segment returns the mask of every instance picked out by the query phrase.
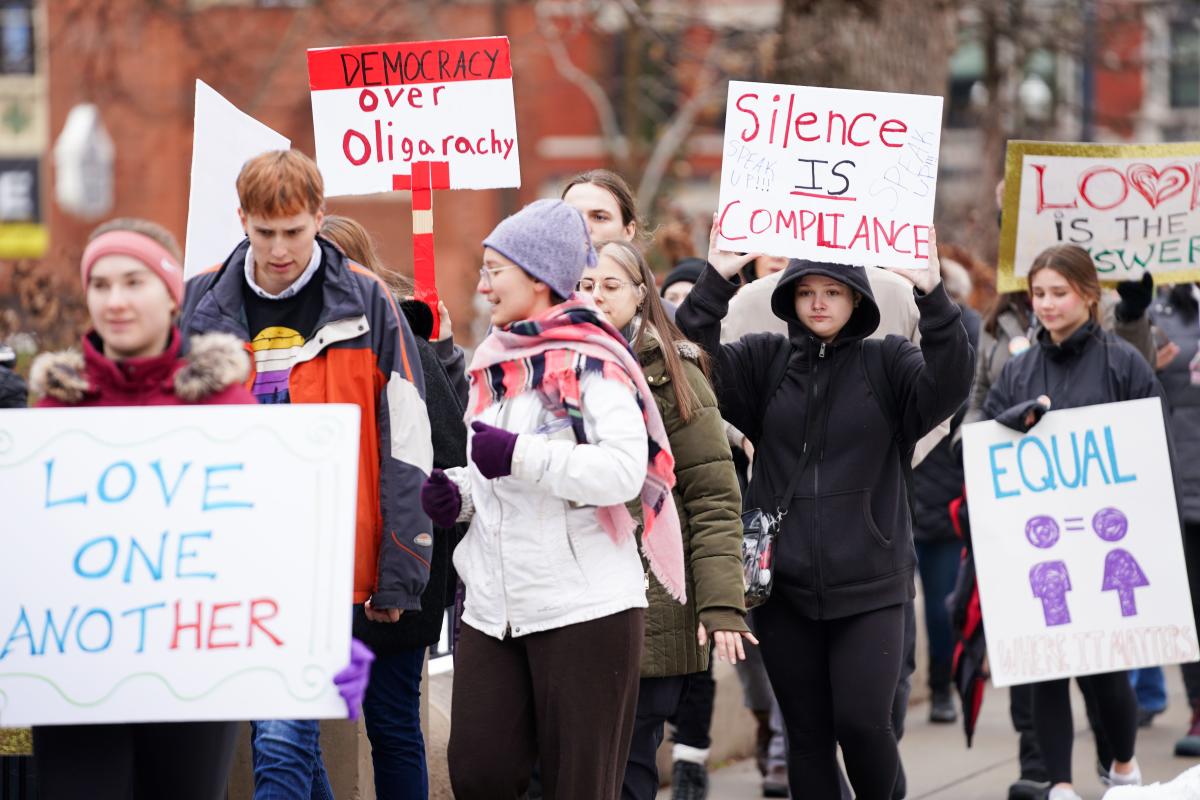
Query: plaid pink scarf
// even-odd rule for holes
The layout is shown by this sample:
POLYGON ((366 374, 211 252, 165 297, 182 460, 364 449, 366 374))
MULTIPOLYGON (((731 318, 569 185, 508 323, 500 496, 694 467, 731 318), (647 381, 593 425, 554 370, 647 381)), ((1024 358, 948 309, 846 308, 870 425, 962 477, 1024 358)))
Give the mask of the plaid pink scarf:
MULTIPOLYGON (((467 418, 469 422, 490 405, 526 391, 537 391, 548 408, 563 409, 570 422, 577 443, 586 443, 579 385, 584 374, 593 372, 623 384, 634 393, 648 432, 648 469, 641 493, 643 517, 642 549, 655 576, 669 593, 682 604, 686 599, 681 529, 671 490, 675 484, 674 463, 665 428, 639 363, 624 340, 595 307, 575 296, 532 319, 517 322, 504 329, 494 329, 475 351, 469 370, 471 389, 467 418)), ((637 525, 624 504, 598 508, 596 517, 615 542, 634 533, 637 525)))

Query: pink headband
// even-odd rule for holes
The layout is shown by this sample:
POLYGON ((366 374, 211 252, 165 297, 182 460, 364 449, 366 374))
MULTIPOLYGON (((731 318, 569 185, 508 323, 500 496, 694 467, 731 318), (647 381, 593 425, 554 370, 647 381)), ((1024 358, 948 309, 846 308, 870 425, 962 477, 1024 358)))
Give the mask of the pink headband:
POLYGON ((81 277, 85 291, 88 285, 91 269, 100 258, 110 255, 123 255, 135 258, 157 275, 165 284, 170 294, 178 306, 182 306, 184 287, 182 268, 166 248, 148 236, 128 230, 117 230, 104 233, 89 243, 84 252, 81 263, 81 277))

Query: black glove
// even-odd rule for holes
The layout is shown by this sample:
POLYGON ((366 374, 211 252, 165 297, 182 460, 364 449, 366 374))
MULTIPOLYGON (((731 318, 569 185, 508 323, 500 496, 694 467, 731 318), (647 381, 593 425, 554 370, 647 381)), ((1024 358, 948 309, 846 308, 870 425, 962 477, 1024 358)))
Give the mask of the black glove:
POLYGON ((1141 318, 1153 300, 1154 284, 1152 275, 1147 271, 1139 281, 1123 281, 1117 284, 1117 291, 1121 298, 1115 308, 1115 316, 1117 321, 1125 323, 1133 322, 1141 318))
POLYGON ((1049 409, 1049 406, 1037 399, 1021 402, 996 416, 995 421, 1017 432, 1024 433, 1031 429, 1049 409))

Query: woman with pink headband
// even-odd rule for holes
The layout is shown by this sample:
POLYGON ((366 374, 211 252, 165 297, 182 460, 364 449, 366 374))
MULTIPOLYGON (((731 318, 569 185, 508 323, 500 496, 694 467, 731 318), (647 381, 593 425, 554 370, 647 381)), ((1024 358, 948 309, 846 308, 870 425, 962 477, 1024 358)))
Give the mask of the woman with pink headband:
MULTIPOLYGON (((35 360, 31 373, 32 389, 41 396, 38 407, 73 407, 257 403, 245 386, 250 361, 240 339, 218 332, 191 338, 186 358, 181 356, 181 335, 174 323, 185 292, 179 247, 170 233, 156 223, 135 219, 116 219, 102 225, 92 233, 81 263, 81 276, 92 328, 82 337, 81 352, 46 353, 35 360)), ((237 721, 40 726, 32 731, 39 797, 45 800, 87 797, 96 800, 171 798, 175 800, 216 800, 223 798, 237 738, 237 721)), ((371 652, 356 642, 349 667, 334 678, 352 713, 356 713, 366 687, 371 652)))

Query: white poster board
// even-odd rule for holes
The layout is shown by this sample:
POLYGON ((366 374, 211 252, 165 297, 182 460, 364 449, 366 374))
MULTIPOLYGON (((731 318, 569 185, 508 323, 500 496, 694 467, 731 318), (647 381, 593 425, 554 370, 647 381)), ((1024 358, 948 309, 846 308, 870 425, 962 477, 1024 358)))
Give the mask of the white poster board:
POLYGON ((927 266, 929 228, 933 219, 942 112, 942 97, 730 81, 729 88, 719 206, 720 242, 726 249, 847 264, 920 268, 927 266))
POLYGON ((1047 413, 1029 433, 1022 435, 992 421, 963 426, 963 451, 974 556, 992 679, 997 687, 1196 660, 1199 654, 1160 400, 1152 398, 1047 413))
POLYGON ((483 38, 309 49, 308 60, 317 162, 324 177, 326 196, 378 193, 411 188, 396 177, 413 175, 413 163, 424 162, 434 165, 434 189, 483 189, 521 186, 509 43, 506 37, 483 38))
POLYGON ((196 80, 195 118, 184 269, 185 279, 224 261, 245 236, 237 215, 240 204, 236 189, 236 180, 244 164, 263 152, 290 149, 290 140, 242 112, 204 82, 196 80))
POLYGON ((1024 290, 1029 270, 1036 256, 1051 245, 1075 244, 1089 251, 1102 281, 1138 280, 1147 271, 1161 284, 1200 280, 1200 142, 1123 145, 1010 141, 1007 148, 1003 225, 999 258, 999 289, 1006 292, 1024 290))
POLYGON ((0 413, 0 504, 6 517, 0 533, 0 657, 0 726, 116 722, 346 717, 347 710, 330 679, 349 662, 359 411, 352 405, 235 406, 17 410, 0 413))

